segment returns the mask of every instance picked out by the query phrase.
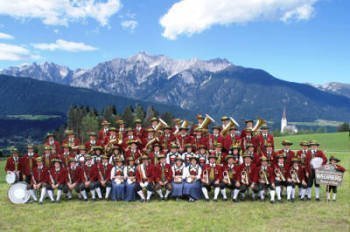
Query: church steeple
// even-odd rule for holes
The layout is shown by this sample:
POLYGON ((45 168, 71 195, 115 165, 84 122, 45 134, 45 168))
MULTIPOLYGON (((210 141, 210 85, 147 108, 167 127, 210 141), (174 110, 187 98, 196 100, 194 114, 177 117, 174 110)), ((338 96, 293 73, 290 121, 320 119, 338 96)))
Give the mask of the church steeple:
POLYGON ((286 119, 286 108, 285 107, 283 108, 282 119, 286 119))
POLYGON ((286 128, 287 128, 288 124, 286 114, 286 107, 284 107, 282 115, 281 124, 281 133, 284 133, 286 128))

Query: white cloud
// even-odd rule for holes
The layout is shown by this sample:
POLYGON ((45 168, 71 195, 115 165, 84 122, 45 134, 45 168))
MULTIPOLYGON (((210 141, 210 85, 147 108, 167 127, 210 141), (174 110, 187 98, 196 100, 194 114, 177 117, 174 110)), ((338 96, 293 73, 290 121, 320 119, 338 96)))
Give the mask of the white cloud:
POLYGON ((0 31, 0 39, 13 39, 15 38, 11 35, 5 33, 1 33, 0 31))
POLYGON ((0 44, 0 60, 3 61, 16 61, 28 59, 36 59, 37 57, 36 55, 32 55, 30 50, 22 46, 9 44, 1 43, 0 44))
POLYGON ((32 46, 37 49, 42 50, 46 50, 51 51, 60 50, 72 52, 92 51, 98 50, 97 49, 97 48, 86 44, 81 42, 75 42, 59 39, 54 43, 43 43, 33 44, 32 46))
POLYGON ((109 18, 120 10, 122 6, 120 0, 107 0, 103 1, 97 0, 24 0, 1 0, 0 9, 0 15, 7 15, 16 18, 26 19, 34 18, 42 20, 43 23, 49 25, 68 25, 69 22, 91 18, 98 22, 103 26, 107 26, 109 18))
POLYGON ((129 30, 132 32, 134 31, 138 24, 139 23, 135 20, 125 20, 121 22, 121 25, 124 29, 129 30))
POLYGON ((167 13, 160 18, 160 23, 164 30, 162 35, 166 38, 171 39, 175 39, 181 34, 191 35, 195 33, 199 33, 209 28, 214 25, 223 25, 245 23, 260 20, 280 20, 285 22, 292 20, 308 20, 312 15, 314 10, 313 6, 319 0, 181 0, 171 6, 167 13))

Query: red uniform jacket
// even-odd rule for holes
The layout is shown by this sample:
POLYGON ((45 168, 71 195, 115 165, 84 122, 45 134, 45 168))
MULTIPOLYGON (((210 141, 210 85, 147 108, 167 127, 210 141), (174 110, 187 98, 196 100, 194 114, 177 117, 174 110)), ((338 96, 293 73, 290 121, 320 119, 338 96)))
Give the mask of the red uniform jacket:
MULTIPOLYGON (((172 172, 171 166, 168 164, 164 164, 164 176, 165 180, 169 183, 171 182, 173 173, 172 172)), ((154 178, 156 182, 163 181, 162 178, 162 168, 161 164, 157 164, 155 167, 154 174, 154 178)))
POLYGON ((110 164, 107 164, 106 166, 101 163, 97 163, 99 164, 96 164, 96 166, 98 173, 98 180, 101 181, 102 181, 102 178, 106 181, 106 180, 109 181, 110 179, 111 173, 111 169, 114 167, 110 164), (102 177, 101 176, 102 174, 102 177))
POLYGON ((80 166, 76 166, 78 167, 75 167, 75 169, 71 169, 69 166, 67 169, 67 177, 66 181, 68 184, 70 180, 69 179, 69 175, 72 183, 72 184, 74 183, 78 184, 82 182, 83 181, 82 176, 83 176, 82 174, 82 170, 80 166))
POLYGON ((324 151, 318 150, 317 150, 315 154, 311 154, 313 153, 310 151, 307 153, 306 158, 306 172, 311 173, 311 169, 312 169, 310 162, 311 162, 312 158, 318 157, 322 158, 323 162, 322 165, 325 165, 327 161, 327 157, 326 156, 323 152, 324 151))
POLYGON ((20 159, 21 158, 17 157, 17 161, 14 160, 16 159, 12 156, 8 158, 7 159, 5 167, 5 171, 7 172, 8 171, 21 171, 21 164, 20 159))
POLYGON ((67 175, 67 170, 65 168, 61 167, 59 171, 56 171, 54 166, 48 171, 49 173, 49 183, 52 184, 57 184, 61 185, 66 183, 67 175), (52 182, 52 180, 53 179, 55 183, 52 182), (51 177, 50 176, 51 173, 51 177), (51 178, 52 177, 52 179, 51 178))
POLYGON ((224 140, 225 140, 223 136, 222 135, 218 135, 217 137, 212 134, 211 133, 208 137, 208 148, 212 150, 215 149, 215 145, 218 143, 222 143, 220 144, 224 145, 224 140))
POLYGON ((166 155, 161 151, 160 150, 158 154, 157 154, 154 152, 149 153, 149 156, 148 154, 150 161, 151 159, 151 163, 154 165, 157 165, 159 161, 159 160, 158 156, 161 155, 166 155))
POLYGON ((196 151, 197 150, 198 150, 201 145, 204 145, 207 149, 209 145, 209 142, 208 137, 203 137, 203 136, 200 138, 194 137, 194 141, 193 145, 196 151))
MULTIPOLYGON (((35 167, 33 170, 33 177, 36 183, 36 184, 43 183, 49 183, 48 169, 47 168, 43 166, 42 169, 38 169, 38 167, 35 167)), ((34 184, 34 182, 32 178, 31 180, 31 184, 34 184)))
POLYGON ((303 151, 304 150, 301 150, 297 151, 297 157, 301 160, 301 164, 304 168, 306 165, 306 158, 308 151, 309 150, 303 151))
POLYGON ((193 144, 194 143, 194 139, 193 137, 189 135, 183 136, 179 134, 179 135, 176 136, 176 141, 180 144, 178 144, 181 150, 182 148, 183 150, 185 149, 185 145, 189 143, 189 144, 193 144))
POLYGON ((94 144, 89 141, 85 143, 85 147, 87 151, 90 151, 92 146, 102 146, 101 142, 99 141, 101 140, 96 140, 94 144))
POLYGON ((61 151, 61 147, 59 142, 55 140, 54 139, 54 143, 51 145, 48 140, 49 139, 47 139, 44 144, 45 146, 49 146, 55 149, 56 151, 56 153, 60 153, 61 151))
POLYGON ((61 159, 62 163, 62 164, 64 167, 68 167, 69 165, 69 159, 74 158, 75 158, 75 155, 73 153, 63 154, 63 153, 59 155, 59 159, 61 159))
POLYGON ((128 149, 125 153, 125 157, 126 161, 129 157, 133 157, 135 161, 139 159, 141 155, 141 151, 138 149, 137 149, 133 151, 129 149, 129 151, 128 149))
POLYGON ((208 174, 209 179, 210 183, 212 181, 221 181, 223 177, 223 173, 222 173, 223 171, 222 166, 218 165, 215 165, 213 172, 214 170, 214 179, 211 179, 210 176, 212 168, 210 164, 205 164, 203 168, 202 175, 202 179, 204 176, 204 172, 207 172, 208 174))
POLYGON ((281 165, 281 168, 278 164, 274 165, 273 170, 275 176, 275 180, 281 181, 283 180, 279 179, 281 180, 278 180, 276 173, 278 172, 278 169, 282 174, 286 181, 287 179, 289 168, 286 164, 286 162, 283 167, 281 165))
POLYGON ((170 149, 171 142, 172 144, 176 139, 176 137, 171 133, 167 135, 165 135, 165 134, 160 137, 160 143, 164 150, 165 149, 170 149))
POLYGON ((241 143, 241 139, 239 135, 233 135, 229 134, 225 137, 224 144, 223 143, 224 147, 228 152, 230 150, 232 145, 236 143, 242 144, 241 143))
POLYGON ((107 128, 106 132, 103 127, 102 129, 99 130, 98 135, 98 140, 101 141, 105 141, 105 138, 109 136, 109 132, 107 128))
POLYGON ((38 154, 35 154, 31 157, 29 157, 26 153, 20 160, 22 170, 21 170, 24 175, 30 175, 33 169, 36 165, 36 160, 35 160, 38 156, 38 154))
MULTIPOLYGON (((286 164, 288 168, 292 163, 292 159, 297 157, 294 151, 290 150, 284 155, 286 155, 286 164)), ((284 151, 284 149, 280 150, 275 154, 278 155, 286 153, 284 151)))
POLYGON ((140 138, 143 138, 145 136, 145 132, 144 128, 140 127, 142 128, 135 128, 134 131, 134 135, 140 138))
MULTIPOLYGON (((266 170, 265 171, 266 176, 268 181, 269 181, 269 185, 270 184, 275 182, 275 179, 274 170, 272 166, 268 166, 266 170)), ((257 169, 256 173, 258 178, 258 181, 259 183, 264 182, 266 184, 264 175, 262 174, 263 168, 262 166, 259 166, 257 169)))
POLYGON ((300 183, 303 181, 305 181, 305 169, 300 166, 302 165, 298 165, 298 170, 295 170, 293 166, 290 167, 287 172, 286 177, 287 178, 288 178, 292 179, 291 175, 291 171, 294 169, 297 174, 298 177, 300 181, 300 183))
POLYGON ((265 139, 264 136, 261 134, 255 136, 255 144, 257 147, 257 149, 261 149, 259 150, 264 152, 266 151, 265 144, 267 143, 271 143, 273 147, 273 151, 274 149, 274 138, 272 134, 267 134, 267 136, 265 139))
POLYGON ((146 176, 143 177, 142 174, 143 176, 141 169, 141 165, 144 165, 142 164, 141 164, 137 166, 136 171, 136 178, 137 182, 145 182, 143 181, 153 182, 154 180, 154 166, 151 164, 150 164, 145 168, 144 173, 146 176))
POLYGON ((63 140, 63 144, 67 144, 72 147, 75 147, 80 145, 80 140, 78 138, 74 138, 74 141, 73 142, 69 142, 69 140, 70 139, 66 138, 63 140))
POLYGON ((242 183, 242 172, 245 171, 248 175, 248 185, 250 185, 257 182, 257 169, 256 165, 252 163, 249 167, 244 164, 246 163, 242 163, 239 167, 238 171, 237 180, 238 181, 242 183))
POLYGON ((51 160, 56 157, 54 157, 51 155, 49 155, 48 159, 44 153, 41 157, 42 157, 42 161, 44 166, 49 169, 52 167, 52 163, 51 160))
POLYGON ((89 181, 94 182, 98 180, 98 171, 96 165, 92 165, 91 167, 86 166, 88 165, 85 165, 81 166, 81 178, 83 181, 84 182, 89 181))
POLYGON ((241 137, 241 147, 242 153, 244 153, 246 149, 247 144, 252 144, 254 147, 255 152, 257 147, 256 143, 255 138, 254 136, 249 137, 245 136, 246 137, 241 137))
POLYGON ((223 166, 223 171, 227 172, 231 180, 237 180, 238 176, 239 169, 239 165, 236 165, 234 164, 231 166, 227 164, 223 166))

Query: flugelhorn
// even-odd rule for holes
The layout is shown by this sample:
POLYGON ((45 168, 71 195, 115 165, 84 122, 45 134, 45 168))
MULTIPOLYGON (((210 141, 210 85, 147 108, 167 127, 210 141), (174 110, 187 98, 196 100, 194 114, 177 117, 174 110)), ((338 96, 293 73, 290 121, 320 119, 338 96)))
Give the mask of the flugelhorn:
POLYGON ((292 180, 293 183, 298 183, 299 185, 300 181, 300 180, 297 173, 295 169, 291 169, 290 172, 290 173, 292 180))
POLYGON ((268 186, 269 182, 266 174, 266 171, 262 170, 260 170, 259 174, 261 179, 262 178, 264 180, 265 184, 267 184, 268 186))
POLYGON ((247 172, 243 170, 241 173, 241 176, 242 182, 244 185, 248 185, 249 184, 249 180, 248 173, 247 172))
POLYGON ((275 171, 276 178, 277 176, 280 180, 281 181, 285 182, 284 181, 286 180, 283 174, 280 169, 276 168, 275 171))
POLYGON ((201 125, 198 126, 199 129, 208 129, 209 124, 213 122, 215 122, 215 120, 207 114, 206 113, 205 118, 201 124, 201 125))
POLYGON ((223 171, 223 182, 229 185, 231 185, 231 181, 228 171, 223 171))

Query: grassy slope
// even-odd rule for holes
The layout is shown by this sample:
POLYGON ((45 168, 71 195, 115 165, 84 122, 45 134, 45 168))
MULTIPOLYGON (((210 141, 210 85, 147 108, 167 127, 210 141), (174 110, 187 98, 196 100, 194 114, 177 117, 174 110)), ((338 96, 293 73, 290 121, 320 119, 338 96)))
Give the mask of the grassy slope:
MULTIPOLYGON (((350 188, 349 184, 350 158, 349 149, 348 152, 336 153, 342 160, 342 165, 346 167, 348 171, 345 175, 345 180, 339 191, 337 202, 326 202, 323 197, 321 202, 303 202, 275 204, 256 202, 243 202, 236 204, 229 202, 201 202, 192 203, 171 201, 167 202, 159 202, 155 199, 150 204, 110 202, 63 202, 59 204, 53 204, 47 203, 41 206, 36 204, 20 205, 12 205, 7 199, 7 185, 4 181, 4 173, 1 171, 0 186, 0 210, 1 214, 0 227, 1 231, 27 230, 40 231, 44 228, 59 231, 85 230, 98 231, 107 231, 115 227, 119 232, 128 230, 135 231, 181 231, 279 231, 349 231, 350 217, 350 208, 349 204, 350 188)), ((332 148, 343 152, 348 146, 341 144, 334 146, 336 138, 343 140, 343 134, 325 134, 308 136, 319 140, 330 152, 332 148)), ((287 137, 296 141, 300 140, 299 136, 287 137)), ((1 170, 4 162, 0 162, 1 170)), ((321 196, 326 196, 322 191, 321 196)), ((278 137, 275 141, 281 141, 278 137)))

